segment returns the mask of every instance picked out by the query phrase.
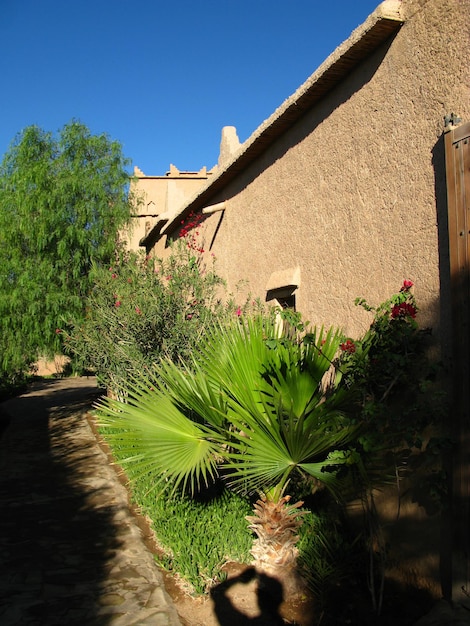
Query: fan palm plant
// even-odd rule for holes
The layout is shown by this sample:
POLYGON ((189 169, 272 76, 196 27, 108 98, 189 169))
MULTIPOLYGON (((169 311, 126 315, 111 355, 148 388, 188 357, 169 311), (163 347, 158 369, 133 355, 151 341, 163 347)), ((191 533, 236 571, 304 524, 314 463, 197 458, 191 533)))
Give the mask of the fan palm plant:
POLYGON ((300 503, 290 504, 286 489, 294 477, 307 477, 314 485, 324 485, 337 495, 338 487, 337 469, 349 459, 345 449, 354 432, 344 414, 352 395, 341 384, 341 378, 332 365, 342 336, 338 330, 314 330, 300 339, 291 339, 280 336, 275 319, 256 317, 218 326, 210 332, 191 363, 174 363, 168 360, 157 365, 154 377, 135 380, 125 403, 108 398, 103 399, 100 409, 101 425, 111 427, 109 436, 124 458, 123 464, 132 463, 135 470, 154 474, 156 486, 195 490, 222 472, 229 486, 243 492, 260 494, 254 515, 248 519, 257 537, 253 550, 256 561, 266 569, 294 565, 296 554, 297 529, 301 521, 300 503))

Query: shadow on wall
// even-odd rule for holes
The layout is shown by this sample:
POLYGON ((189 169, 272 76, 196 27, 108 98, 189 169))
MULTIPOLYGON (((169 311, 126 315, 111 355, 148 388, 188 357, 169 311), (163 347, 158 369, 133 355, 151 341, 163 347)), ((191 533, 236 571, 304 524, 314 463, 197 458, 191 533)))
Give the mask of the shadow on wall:
POLYGON ((434 184, 436 207, 436 215, 438 234, 438 248, 440 279, 440 293, 436 308, 439 312, 440 324, 439 335, 444 363, 448 366, 451 358, 451 295, 449 251, 448 211, 444 141, 443 134, 436 143, 432 151, 432 163, 434 171, 434 184))

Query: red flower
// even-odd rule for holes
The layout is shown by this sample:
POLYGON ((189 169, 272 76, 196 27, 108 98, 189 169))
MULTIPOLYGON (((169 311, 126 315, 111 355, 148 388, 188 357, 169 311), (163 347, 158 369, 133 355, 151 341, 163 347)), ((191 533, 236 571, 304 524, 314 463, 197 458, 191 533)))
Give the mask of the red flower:
POLYGON ((141 311, 139 307, 135 307, 135 311, 139 316, 141 313, 141 311))
POLYGON ((114 272, 111 277, 113 278, 111 279, 116 279, 117 277, 117 276, 114 272))
POLYGON ((394 305, 391 311, 391 318, 408 317, 415 318, 417 313, 416 308, 412 305, 406 302, 404 302, 394 305))
POLYGON ((239 306, 236 311, 236 315, 239 316, 241 316, 242 315, 242 311, 240 306, 239 306))
POLYGON ((347 339, 346 342, 341 343, 340 345, 340 349, 344 352, 351 354, 355 353, 356 349, 356 347, 354 343, 351 339, 347 339))
POLYGON ((401 288, 400 291, 408 291, 412 286, 413 288, 414 284, 411 280, 405 279, 401 288))
POLYGON ((60 328, 56 328, 55 333, 58 334, 62 333, 62 330, 60 328))
POLYGON ((117 300, 114 305, 117 309, 118 308, 121 306, 121 301, 117 300))

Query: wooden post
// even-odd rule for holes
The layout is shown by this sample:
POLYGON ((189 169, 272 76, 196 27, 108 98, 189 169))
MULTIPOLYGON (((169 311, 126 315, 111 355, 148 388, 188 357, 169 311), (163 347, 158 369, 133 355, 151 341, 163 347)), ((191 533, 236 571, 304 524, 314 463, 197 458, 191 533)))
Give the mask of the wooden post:
POLYGON ((452 600, 470 605, 470 122, 456 127, 450 126, 445 135, 446 170, 448 211, 451 294, 452 300, 452 369, 453 391, 452 417, 453 430, 456 446, 453 457, 452 532, 452 600))

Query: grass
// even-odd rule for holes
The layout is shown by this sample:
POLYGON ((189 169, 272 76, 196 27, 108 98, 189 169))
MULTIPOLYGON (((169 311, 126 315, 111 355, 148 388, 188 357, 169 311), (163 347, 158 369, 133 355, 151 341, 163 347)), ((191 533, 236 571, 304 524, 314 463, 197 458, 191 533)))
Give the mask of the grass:
POLYGON ((145 480, 133 481, 132 486, 133 497, 144 513, 150 518, 153 529, 164 552, 156 558, 161 566, 170 571, 177 573, 188 583, 196 594, 204 593, 215 583, 224 579, 223 565, 230 561, 245 563, 249 562, 252 537, 245 519, 251 509, 249 502, 245 499, 224 489, 215 494, 200 494, 199 499, 186 496, 169 497, 155 494, 150 476, 145 480))
MULTIPOLYGON (((209 587, 225 578, 223 567, 228 562, 248 563, 251 558, 250 554, 253 538, 244 516, 251 514, 251 506, 249 500, 226 489, 221 480, 193 497, 181 494, 174 496, 157 491, 151 474, 144 475, 133 472, 132 465, 126 465, 125 470, 129 481, 132 501, 149 520, 161 550, 155 557, 159 565, 165 569, 179 575, 194 594, 204 594, 209 587)), ((113 456, 119 464, 120 458, 119 447, 112 447, 113 456)), ((100 434, 111 444, 106 438, 109 429, 100 429, 100 434)))

